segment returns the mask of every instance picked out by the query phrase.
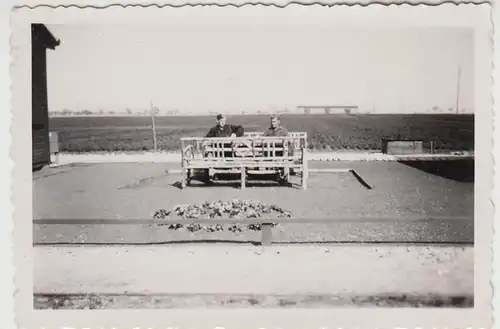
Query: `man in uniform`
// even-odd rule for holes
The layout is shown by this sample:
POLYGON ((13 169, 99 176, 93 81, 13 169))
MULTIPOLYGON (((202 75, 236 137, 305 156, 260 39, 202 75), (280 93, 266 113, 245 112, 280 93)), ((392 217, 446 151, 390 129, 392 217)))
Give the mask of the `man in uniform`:
POLYGON ((222 114, 217 114, 217 125, 211 128, 206 136, 207 137, 240 137, 244 135, 244 130, 242 126, 238 125, 230 125, 226 124, 226 117, 222 114))
MULTIPOLYGON (((288 132, 286 128, 284 128, 281 124, 278 116, 273 114, 270 119, 270 125, 269 129, 265 132, 265 136, 269 136, 284 137, 288 136, 288 132)), ((289 155, 293 155, 293 149, 290 144, 289 147, 289 155)), ((292 167, 290 170, 290 175, 296 175, 292 167)), ((277 152, 278 157, 283 155, 283 153, 281 152, 277 152)))
MULTIPOLYGON (((218 114, 216 118, 217 122, 216 126, 212 127, 207 134, 206 137, 212 138, 223 137, 242 137, 244 133, 244 128, 240 125, 230 125, 226 124, 226 116, 223 114, 218 114)), ((204 172, 205 180, 209 180, 209 170, 205 168, 204 172)), ((224 157, 232 157, 232 151, 224 152, 224 157)))
POLYGON ((268 130, 265 134, 265 136, 286 136, 288 135, 288 131, 281 125, 279 118, 276 114, 271 116, 270 126, 268 130))

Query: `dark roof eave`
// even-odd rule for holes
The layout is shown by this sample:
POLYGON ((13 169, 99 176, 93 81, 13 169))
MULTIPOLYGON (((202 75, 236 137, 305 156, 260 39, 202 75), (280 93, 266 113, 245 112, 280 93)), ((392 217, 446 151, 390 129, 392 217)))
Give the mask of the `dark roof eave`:
POLYGON ((60 45, 60 40, 55 38, 54 36, 47 27, 43 24, 34 24, 39 30, 41 34, 41 36, 44 41, 45 47, 53 50, 58 46, 60 45))
POLYGON ((44 24, 43 27, 48 37, 47 48, 54 50, 56 47, 60 45, 60 40, 55 38, 53 34, 50 31, 44 24))
POLYGON ((60 43, 61 43, 59 39, 55 39, 54 37, 54 39, 47 47, 52 50, 56 50, 54 49, 60 45, 60 43))

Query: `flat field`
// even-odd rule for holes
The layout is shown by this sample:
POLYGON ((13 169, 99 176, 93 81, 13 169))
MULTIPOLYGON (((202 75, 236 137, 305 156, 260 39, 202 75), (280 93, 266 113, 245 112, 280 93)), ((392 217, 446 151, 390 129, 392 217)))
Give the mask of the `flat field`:
MULTIPOLYGON (((319 150, 337 150, 341 149, 358 150, 381 150, 381 139, 398 137, 404 139, 423 140, 427 146, 430 141, 435 141, 435 148, 443 151, 458 150, 474 150, 474 115, 434 114, 394 114, 366 115, 326 114, 324 115, 283 115, 280 120, 289 131, 304 131, 308 133, 309 148, 319 150)), ((58 117, 50 118, 50 130, 59 133, 60 151, 70 153, 93 152, 146 151, 153 150, 153 138, 151 117, 58 117)), ((156 117, 157 146, 160 151, 177 151, 180 147, 180 137, 203 137, 216 122, 213 116, 177 116, 173 117, 156 117)), ((245 131, 262 131, 268 128, 269 115, 228 115, 228 124, 244 125, 245 131)))

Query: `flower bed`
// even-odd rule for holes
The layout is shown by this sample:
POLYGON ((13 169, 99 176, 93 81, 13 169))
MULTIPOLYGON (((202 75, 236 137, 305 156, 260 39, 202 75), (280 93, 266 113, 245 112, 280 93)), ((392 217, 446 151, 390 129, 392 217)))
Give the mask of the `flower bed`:
MULTIPOLYGON (((195 205, 183 204, 174 206, 171 210, 161 209, 154 213, 153 218, 161 220, 178 218, 187 219, 227 219, 225 218, 236 219, 273 218, 287 218, 291 217, 291 212, 275 205, 268 205, 260 201, 248 200, 239 200, 235 199, 230 201, 220 201, 206 202, 200 205, 195 205)), ((228 231, 239 232, 243 230, 242 225, 248 229, 257 231, 261 230, 261 224, 248 224, 244 225, 236 224, 224 225, 218 224, 212 225, 190 224, 186 225, 180 224, 163 224, 169 226, 169 229, 177 230, 184 227, 188 230, 192 232, 203 230, 208 232, 223 231, 226 226, 228 231)), ((273 227, 278 224, 272 224, 273 227)))

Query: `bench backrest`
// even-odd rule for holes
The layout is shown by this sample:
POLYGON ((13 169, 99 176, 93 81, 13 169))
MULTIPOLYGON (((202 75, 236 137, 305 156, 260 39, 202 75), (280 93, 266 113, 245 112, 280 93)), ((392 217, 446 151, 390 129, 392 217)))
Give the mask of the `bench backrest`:
POLYGON ((227 162, 256 161, 270 161, 274 160, 281 161, 302 161, 304 154, 307 148, 307 133, 300 133, 300 135, 291 135, 284 137, 272 137, 264 136, 261 132, 260 135, 247 135, 242 137, 206 138, 189 137, 181 138, 182 158, 183 163, 193 160, 203 160, 210 161, 214 160, 227 162))
MULTIPOLYGON (((289 131, 288 136, 293 137, 303 137, 304 141, 301 139, 295 139, 293 140, 294 146, 296 149, 300 149, 302 147, 302 143, 305 143, 304 147, 307 148, 307 132, 290 132, 289 131)), ((257 137, 264 136, 264 132, 245 132, 243 137, 257 137)))

